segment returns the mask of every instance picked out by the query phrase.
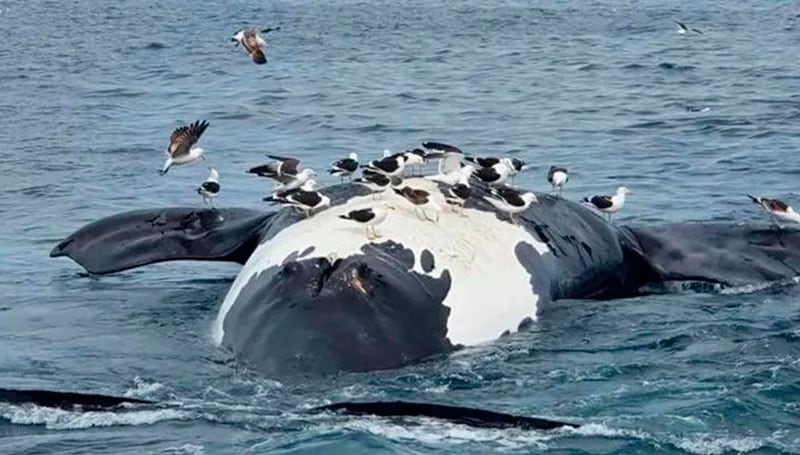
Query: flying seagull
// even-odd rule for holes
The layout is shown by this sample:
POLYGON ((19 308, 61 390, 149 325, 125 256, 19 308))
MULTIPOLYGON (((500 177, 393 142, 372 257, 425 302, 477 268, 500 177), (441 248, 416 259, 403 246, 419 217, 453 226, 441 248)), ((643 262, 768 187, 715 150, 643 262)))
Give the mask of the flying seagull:
POLYGON ((690 29, 684 24, 680 22, 676 21, 674 21, 678 26, 679 28, 678 33, 681 34, 685 34, 689 31, 702 35, 704 33, 698 29, 694 29, 694 28, 690 29))
POLYGON ((632 193, 628 188, 621 186, 616 191, 615 195, 592 195, 594 196, 584 198, 583 201, 589 203, 602 212, 608 215, 608 220, 611 221, 612 215, 622 209, 625 203, 626 195, 632 193))
POLYGON ((236 43, 235 46, 241 44, 251 57, 254 63, 259 64, 263 64, 267 63, 266 52, 268 45, 266 41, 261 35, 280 29, 280 27, 274 28, 267 28, 260 31, 260 32, 256 29, 242 29, 236 32, 231 39, 231 41, 236 43))
POLYGON ((170 137, 169 144, 165 152, 167 158, 162 169, 159 172, 160 175, 165 175, 172 165, 186 164, 194 161, 200 158, 205 159, 204 150, 196 145, 200 137, 210 124, 206 121, 195 121, 194 123, 182 126, 174 130, 170 137))
POLYGON ((768 212, 773 223, 780 229, 781 227, 777 220, 789 221, 797 223, 800 223, 800 215, 792 209, 789 205, 782 201, 777 199, 758 197, 747 195, 751 200, 768 212))

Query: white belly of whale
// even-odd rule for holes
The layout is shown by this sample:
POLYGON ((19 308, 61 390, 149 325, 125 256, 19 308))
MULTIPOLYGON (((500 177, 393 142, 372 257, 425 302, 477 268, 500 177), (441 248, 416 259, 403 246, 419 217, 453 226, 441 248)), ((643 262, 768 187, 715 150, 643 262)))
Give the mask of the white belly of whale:
MULTIPOLYGON (((392 240, 413 251, 415 258, 414 271, 423 274, 420 257, 424 249, 430 250, 435 260, 435 269, 429 274, 438 278, 446 268, 450 273, 452 284, 443 304, 451 309, 447 324, 447 335, 452 343, 471 345, 495 339, 506 330, 514 330, 524 317, 535 317, 536 307, 539 298, 532 290, 530 273, 519 261, 513 249, 521 242, 529 243, 540 255, 548 251, 548 247, 521 227, 497 219, 494 213, 471 209, 464 210, 465 217, 445 210, 437 223, 419 220, 409 202, 392 192, 386 192, 382 199, 396 208, 377 230, 383 237, 375 242, 392 240)), ((281 264, 292 252, 301 252, 313 246, 313 252, 304 258, 333 256, 339 258, 362 253, 361 249, 367 242, 362 225, 337 217, 352 210, 382 204, 369 196, 351 198, 346 204, 333 207, 287 227, 255 249, 228 292, 213 327, 213 338, 220 345, 224 336, 224 320, 241 290, 253 277, 267 268, 281 264)), ((424 189, 435 195, 439 207, 448 207, 435 183, 424 179, 408 179, 404 182, 413 188, 424 189)))

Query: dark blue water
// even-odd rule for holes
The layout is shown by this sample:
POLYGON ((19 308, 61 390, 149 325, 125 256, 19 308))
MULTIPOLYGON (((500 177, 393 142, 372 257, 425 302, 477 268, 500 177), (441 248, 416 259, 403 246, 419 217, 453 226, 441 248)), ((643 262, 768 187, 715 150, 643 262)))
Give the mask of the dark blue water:
POLYGON ((686 220, 757 220, 761 216, 743 196, 744 192, 780 196, 800 205, 797 157, 800 141, 800 8, 794 1, 500 1, 275 1, 271 2, 0 0, 0 165, 4 187, 0 203, 0 386, 89 391, 171 402, 169 408, 123 413, 77 413, 6 406, 0 409, 0 453, 526 453, 551 450, 561 453, 657 453, 800 452, 800 289, 794 286, 742 288, 710 293, 682 292, 609 302, 565 301, 541 313, 531 330, 428 363, 393 371, 346 375, 300 383, 281 383, 240 368, 210 341, 210 325, 238 267, 212 264, 165 264, 103 278, 86 277, 75 264, 46 256, 55 243, 85 222, 128 209, 201 203, 194 190, 207 173, 202 165, 175 168, 165 179, 157 176, 169 132, 180 123, 204 117, 212 123, 202 142, 222 174, 220 205, 261 208, 265 185, 242 172, 269 152, 296 155, 318 169, 350 151, 378 155, 383 148, 408 148, 430 139, 456 143, 472 154, 512 154, 536 165, 516 182, 543 191, 545 167, 559 163, 573 170, 565 195, 571 199, 624 184, 635 192, 618 223, 644 223, 686 220), (405 421, 308 415, 308 407, 340 400, 399 398, 440 402, 586 422, 583 429, 545 433, 518 430, 480 430, 432 421, 405 421), (272 38, 268 66, 256 67, 228 38, 244 24, 282 25, 272 38), (673 18, 705 32, 679 36, 673 18))

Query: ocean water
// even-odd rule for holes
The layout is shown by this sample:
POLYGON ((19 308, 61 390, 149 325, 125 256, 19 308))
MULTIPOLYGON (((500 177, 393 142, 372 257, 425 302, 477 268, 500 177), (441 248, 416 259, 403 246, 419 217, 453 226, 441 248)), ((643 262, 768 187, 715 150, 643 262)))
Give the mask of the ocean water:
POLYGON ((156 175, 170 131, 183 122, 206 118, 212 123, 202 142, 222 176, 219 205, 264 209, 265 182, 243 174, 268 152, 297 156, 319 170, 353 150, 370 157, 432 139, 457 144, 472 154, 511 154, 533 164, 516 182, 532 189, 547 190, 544 174, 551 163, 572 170, 565 197, 575 198, 625 185, 635 191, 617 223, 646 224, 688 220, 749 221, 764 219, 744 197, 745 192, 778 196, 800 205, 797 157, 800 139, 800 6, 794 1, 457 1, 430 0, 217 2, 164 0, 152 1, 0 0, 0 165, 3 187, 0 203, 0 386, 126 395, 168 403, 157 409, 84 413, 0 406, 0 453, 532 453, 800 453, 800 289, 795 286, 756 286, 705 293, 685 291, 614 301, 563 301, 542 312, 530 330, 426 363, 395 370, 286 383, 244 369, 210 341, 211 322, 239 267, 219 264, 168 263, 101 278, 86 276, 74 262, 47 258, 56 242, 86 222, 129 209, 202 203, 193 190, 207 175, 203 165, 177 167, 162 179, 156 175), (545 433, 517 430, 481 430, 430 420, 393 420, 309 414, 309 407, 337 401, 388 399, 431 401, 582 422, 582 428, 545 433), (228 39, 247 23, 283 27, 270 36, 269 64, 255 67, 228 39), (704 33, 679 35, 673 20, 682 21, 704 33))

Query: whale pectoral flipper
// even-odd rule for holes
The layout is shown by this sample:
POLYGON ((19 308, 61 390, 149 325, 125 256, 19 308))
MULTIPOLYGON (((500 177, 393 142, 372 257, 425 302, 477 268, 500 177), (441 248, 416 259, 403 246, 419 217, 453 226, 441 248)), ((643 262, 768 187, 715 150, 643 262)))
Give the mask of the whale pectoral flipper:
POLYGON ((244 263, 258 244, 263 234, 263 228, 273 214, 245 209, 204 209, 183 207, 131 211, 105 218, 82 227, 57 245, 50 253, 51 257, 68 256, 93 274, 106 274, 160 262, 178 260, 194 260, 244 263))
POLYGON ((630 226, 622 228, 634 236, 637 247, 658 276, 654 281, 660 282, 677 281, 700 281, 732 286, 745 285, 792 279, 800 275, 800 230, 777 231, 771 227, 707 223, 685 223, 660 226, 630 226))

